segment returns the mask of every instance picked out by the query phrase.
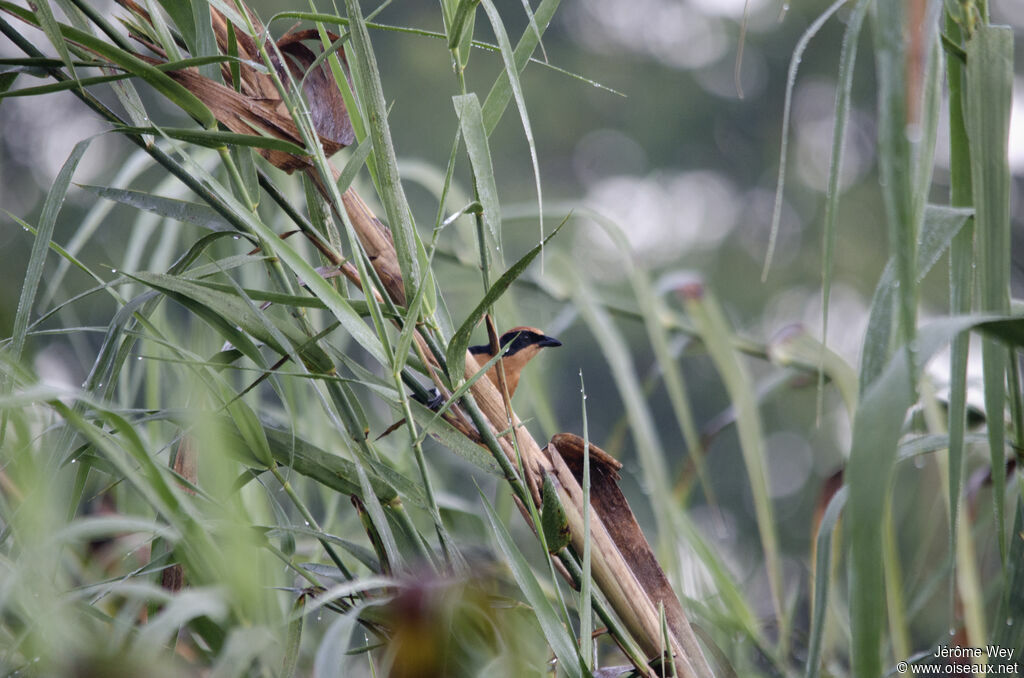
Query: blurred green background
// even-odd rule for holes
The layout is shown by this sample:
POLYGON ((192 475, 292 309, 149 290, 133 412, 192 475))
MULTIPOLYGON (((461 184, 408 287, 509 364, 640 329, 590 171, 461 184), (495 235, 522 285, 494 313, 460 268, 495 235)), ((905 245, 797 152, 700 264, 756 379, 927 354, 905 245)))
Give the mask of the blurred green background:
MULTIPOLYGON (((546 292, 565 288, 569 260, 604 299, 630 298, 623 257, 648 270, 661 291, 690 277, 700 277, 714 290, 739 334, 767 347, 780 330, 795 323, 821 333, 821 222, 829 160, 839 47, 849 9, 842 9, 807 46, 794 87, 790 155, 778 247, 767 281, 761 279, 777 178, 783 101, 790 58, 800 35, 830 3, 765 0, 565 0, 542 41, 548 63, 592 82, 532 63, 522 79, 539 160, 548 231, 568 209, 588 207, 616 221, 628 236, 633 252, 623 254, 592 220, 575 219, 515 290, 514 302, 501 307, 503 324, 539 326, 566 344, 540 358, 516 401, 527 414, 532 400, 550 403, 555 421, 536 419, 529 425, 542 441, 557 431, 581 432, 579 373, 586 379, 590 438, 624 460, 623 485, 645 527, 652 521, 628 435, 623 435, 623 404, 597 340, 573 303, 546 292), (735 71, 745 5, 747 10, 741 66, 735 71)), ((775 507, 789 582, 805 578, 813 508, 823 480, 838 468, 849 445, 849 423, 837 394, 828 389, 819 421, 813 377, 800 388, 775 388, 778 368, 754 358, 749 365, 765 393, 762 403, 775 507)), ((875 158, 875 88, 869 31, 865 31, 854 80, 828 345, 856 366, 869 300, 887 256, 875 158)), ((422 229, 428 229, 438 208, 432 186, 440 181, 457 125, 451 99, 458 89, 443 41, 383 31, 372 33, 391 113, 390 123, 412 207, 422 229)), ((0 207, 33 223, 46 190, 76 141, 106 130, 70 93, 0 102, 0 207)), ((732 561, 738 580, 764 587, 749 489, 734 428, 727 425, 711 439, 706 461, 720 509, 711 511, 699 493, 690 513, 732 561)), ((538 241, 537 204, 528 146, 515 110, 510 107, 490 141, 506 223, 506 262, 512 262, 538 241)), ((445 237, 443 258, 437 269, 453 322, 458 323, 482 294, 479 273, 472 266, 475 248, 466 224, 445 237)), ((9 335, 32 238, 5 215, 0 215, 0 334, 9 335)), ((706 354, 680 357, 698 425, 711 433, 728 414, 729 400, 706 354)), ((57 337, 32 339, 28 352, 41 376, 78 385, 90 367, 78 358, 91 348, 57 337)), ((121 268, 136 213, 114 206, 80 256, 92 264, 121 268)), ((1010 145, 1015 236, 1024 236, 1024 49, 1018 49, 1016 95, 1010 145)), ((74 179, 80 183, 111 184, 132 148, 108 133, 94 142, 74 179)), ((685 446, 660 381, 648 395, 659 436, 668 453, 674 485, 684 475, 685 446)), ((434 3, 394 2, 374 18, 377 22, 441 31, 440 13, 434 3)), ((641 322, 617 313, 615 322, 629 341, 632 360, 642 378, 656 365, 641 322)), ((66 244, 96 198, 72 187, 53 239, 66 244)), ((477 50, 470 61, 467 88, 485 93, 503 66, 497 54, 477 50)), ((74 304, 72 312, 82 327, 106 325, 113 308, 108 300, 96 298, 74 304)), ((945 312, 947 286, 944 260, 923 287, 924 306, 945 312)), ((992 1, 993 23, 1009 23, 1024 38, 1024 2, 992 1)), ((527 27, 521 4, 505 1, 499 7, 511 36, 527 27)), ((946 148, 941 128, 933 197, 944 200, 946 148)), ((299 3, 253 1, 262 18, 299 3)), ((937 507, 938 495, 897 497, 897 501, 937 507)), ((458 176, 463 196, 469 196, 468 171, 462 158, 458 176)), ((479 18, 474 36, 493 43, 487 22, 479 18)), ((139 182, 153 187, 164 176, 151 170, 139 182)), ((156 228, 142 246, 154 249, 162 234, 156 228)), ((0 55, 15 56, 14 46, 0 38, 0 55)), ((73 341, 99 343, 101 335, 80 335, 73 341)), ((290 26, 282 20, 271 31, 278 36, 290 26)), ((701 596, 699 575, 688 595, 701 596)), ((67 289, 82 281, 71 271, 67 289)))

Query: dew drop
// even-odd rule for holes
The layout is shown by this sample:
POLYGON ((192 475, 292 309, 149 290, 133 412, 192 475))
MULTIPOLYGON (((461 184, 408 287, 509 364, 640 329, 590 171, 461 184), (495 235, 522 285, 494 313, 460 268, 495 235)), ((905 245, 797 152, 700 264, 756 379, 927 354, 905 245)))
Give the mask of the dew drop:
POLYGON ((1008 617, 1005 622, 1007 626, 1013 626, 1014 622, 1014 620, 1012 617, 1008 617))
POLYGON ((112 274, 117 274, 117 272, 118 272, 116 268, 114 269, 112 269, 112 274))
POLYGON ((77 459, 72 459, 70 463, 75 464, 73 463, 77 463, 77 459))
POLYGON ((137 356, 137 361, 141 361, 143 359, 142 356, 137 356))
POLYGON ((305 526, 310 526, 310 525, 309 521, 304 521, 305 526))
POLYGON ((231 237, 235 240, 239 240, 241 236, 235 235, 231 237))
POLYGON ((957 630, 956 627, 951 627, 948 632, 951 637, 956 635, 957 630))

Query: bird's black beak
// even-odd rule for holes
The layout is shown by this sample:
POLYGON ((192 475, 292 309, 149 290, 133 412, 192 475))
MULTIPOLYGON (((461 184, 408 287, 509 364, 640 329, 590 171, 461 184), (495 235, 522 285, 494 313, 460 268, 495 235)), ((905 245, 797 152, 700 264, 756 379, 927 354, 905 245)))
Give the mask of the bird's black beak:
POLYGON ((562 342, 555 338, 545 335, 537 344, 538 347, 557 347, 562 346, 562 342))

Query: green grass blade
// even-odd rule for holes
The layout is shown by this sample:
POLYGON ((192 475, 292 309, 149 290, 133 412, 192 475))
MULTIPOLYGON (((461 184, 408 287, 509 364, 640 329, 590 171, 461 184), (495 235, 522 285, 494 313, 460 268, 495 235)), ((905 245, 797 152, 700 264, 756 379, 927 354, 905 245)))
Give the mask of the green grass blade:
POLYGON ((395 537, 378 497, 373 491, 369 478, 362 464, 356 463, 355 467, 363 495, 363 501, 375 529, 380 539, 393 572, 399 572, 405 569, 405 559, 402 552, 398 547, 395 537))
POLYGON ((499 548, 504 555, 518 586, 531 607, 544 633, 545 638, 557 657, 560 669, 568 676, 575 678, 582 678, 581 659, 574 640, 561 621, 553 606, 546 596, 525 558, 513 541, 511 536, 485 496, 480 491, 480 499, 484 507, 486 517, 499 548))
POLYGON ((701 442, 679 360, 672 352, 668 333, 663 321, 665 306, 652 287, 647 274, 642 268, 630 266, 630 276, 634 295, 646 329, 676 420, 701 484, 709 503, 715 503, 714 491, 708 479, 704 461, 701 442))
POLYGON ((746 367, 732 347, 731 337, 732 333, 722 310, 708 289, 697 283, 682 290, 687 312, 692 318, 729 395, 736 413, 736 420, 742 454, 747 471, 766 568, 778 622, 784 629, 783 600, 781 562, 772 506, 764 438, 755 388, 746 367))
POLYGON ((337 182, 337 187, 340 192, 347 190, 364 164, 366 163, 372 152, 372 140, 366 139, 357 146, 353 151, 352 155, 347 162, 341 173, 337 182))
POLYGON ((806 665, 804 674, 805 678, 817 678, 820 674, 820 653, 825 630, 829 588, 832 584, 830 575, 832 567, 832 538, 835 527, 846 502, 848 490, 842 487, 830 500, 819 526, 816 541, 816 559, 814 565, 814 598, 806 665))
POLYGON ((583 448, 584 452, 582 485, 584 513, 583 518, 585 540, 581 559, 580 606, 580 652, 588 669, 593 669, 593 641, 591 637, 593 621, 592 614, 592 599, 593 575, 592 570, 591 493, 590 445, 586 403, 587 397, 582 372, 580 369, 582 426, 583 448))
POLYGON ((179 48, 162 13, 160 12, 155 0, 143 0, 148 10, 150 24, 154 30, 157 42, 169 59, 174 60, 180 59, 181 53, 179 48))
POLYGON ((378 337, 362 320, 359 315, 333 285, 323 278, 306 260, 303 256, 248 210, 237 202, 233 197, 218 186, 218 197, 243 224, 255 235, 262 239, 271 252, 280 258, 307 286, 311 292, 323 301, 332 314, 358 343, 376 360, 382 364, 388 364, 383 345, 378 337))
POLYGON ((89 185, 80 185, 79 187, 100 197, 184 223, 191 224, 214 231, 234 231, 233 227, 214 210, 205 204, 189 202, 165 197, 157 194, 135 190, 89 185))
POLYGON ((301 146, 285 140, 258 134, 245 134, 213 130, 200 130, 184 128, 148 127, 139 127, 119 126, 114 129, 120 133, 133 134, 147 134, 160 135, 210 148, 223 148, 227 146, 240 146, 279 151, 303 157, 306 155, 306 150, 301 146))
MULTIPOLYGON (((190 2, 192 13, 192 19, 195 31, 195 36, 191 42, 186 39, 186 43, 193 57, 219 54, 219 49, 212 27, 209 3, 194 1, 190 2)), ((211 63, 199 67, 200 73, 206 77, 216 81, 220 78, 220 69, 211 63)), ((176 5, 179 3, 171 2, 167 3, 176 5)))
MULTIPOLYGON (((530 154, 534 175, 537 200, 539 227, 540 231, 539 240, 542 246, 544 241, 543 224, 543 201, 539 165, 536 146, 519 77, 519 72, 508 36, 499 14, 491 0, 480 0, 497 38, 508 79, 519 113, 530 154)), ((543 254, 543 245, 540 250, 543 254)))
POLYGON ((421 435, 428 434, 437 438, 447 448, 473 465, 494 476, 501 477, 502 473, 494 459, 490 454, 474 442, 470 441, 450 424, 427 407, 415 401, 409 402, 414 417, 424 430, 421 435))
MULTIPOLYGON (((276 462, 282 466, 290 468, 343 495, 355 495, 363 498, 364 488, 359 479, 356 464, 336 454, 330 453, 296 435, 289 431, 265 427, 265 435, 276 462)), ((372 476, 369 480, 372 492, 387 504, 398 495, 393 488, 378 478, 372 476)))
POLYGON ((465 140, 478 197, 483 208, 482 219, 495 244, 501 246, 501 229, 502 219, 491 155, 486 132, 484 128, 481 108, 475 93, 452 97, 460 124, 462 135, 465 140))
POLYGON ((859 39, 864 17, 870 5, 870 0, 858 0, 850 16, 844 35, 840 54, 839 71, 834 111, 834 122, 823 228, 822 281, 822 344, 826 344, 828 335, 829 306, 831 291, 834 253, 837 233, 837 223, 840 188, 839 183, 843 165, 844 142, 849 116, 852 83, 857 51, 857 43, 859 39))
POLYGON ((918 230, 917 218, 924 212, 915 212, 915 187, 912 164, 913 150, 906 126, 920 122, 908 120, 907 43, 905 33, 909 29, 905 14, 910 10, 902 3, 881 3, 873 14, 875 40, 876 74, 878 81, 878 156, 880 180, 888 230, 889 248, 893 262, 898 286, 895 294, 900 341, 906 351, 913 352, 916 321, 917 286, 914 268, 918 230))
POLYGON ((75 66, 69 50, 62 37, 59 24, 54 16, 48 0, 36 0, 29 5, 36 9, 36 17, 41 28, 54 47, 72 79, 76 77, 75 66))
POLYGON ((395 153, 387 120, 387 110, 379 73, 366 25, 357 0, 346 0, 345 5, 349 16, 352 47, 348 55, 349 62, 363 105, 363 113, 369 128, 369 137, 372 141, 381 198, 394 239, 396 251, 404 282, 406 299, 414 298, 421 282, 420 263, 417 254, 417 239, 409 206, 400 181, 395 153))
POLYGON ((768 348, 769 357, 774 364, 801 367, 807 370, 819 372, 821 380, 828 376, 829 381, 835 385, 841 396, 848 413, 852 417, 855 412, 859 395, 857 373, 844 359, 812 336, 801 325, 784 329, 773 339, 768 348))
MULTIPOLYGON (((476 7, 479 3, 479 0, 460 0, 456 8, 449 27, 448 36, 448 46, 449 50, 459 50, 461 54, 461 44, 463 41, 463 37, 467 32, 472 36, 472 27, 471 20, 475 20, 475 13, 476 7)), ((465 66, 464 62, 460 65, 465 66)))
MULTIPOLYGON (((949 462, 950 552, 957 552, 957 530, 961 487, 963 479, 964 435, 966 426, 967 368, 969 345, 968 337, 964 335, 955 339, 951 348, 950 367, 951 376, 949 406, 949 462)), ((949 57, 947 61, 948 74, 950 135, 950 201, 953 206, 971 206, 973 202, 971 178, 970 146, 964 120, 964 61, 949 57)), ((974 286, 974 225, 972 220, 953 241, 950 251, 950 313, 966 313, 970 311, 974 286)), ((961 37, 960 23, 947 9, 945 25, 946 33, 959 44, 961 37)))
MULTIPOLYGON (((517 44, 514 52, 513 59, 517 73, 523 70, 540 41, 540 36, 547 28, 561 0, 543 0, 533 14, 532 26, 526 29, 517 44)), ((513 96, 512 84, 507 71, 503 70, 496 80, 484 102, 482 109, 485 128, 489 137, 496 127, 513 96)))
POLYGON ((316 653, 314 658, 312 675, 318 678, 329 678, 345 676, 353 658, 348 653, 351 643, 351 636, 358 622, 358 618, 367 603, 358 603, 331 623, 324 633, 324 637, 316 653))
POLYGON ((802 35, 793 51, 787 76, 782 124, 780 156, 778 174, 769 240, 762 272, 762 280, 766 279, 773 259, 780 225, 788 155, 789 133, 793 93, 798 69, 804 51, 811 40, 828 20, 848 0, 837 0, 820 15, 815 20, 802 35))
MULTIPOLYGON (((1024 625, 1021 618, 1024 611, 1024 569, 1018 566, 1008 569, 1010 580, 1005 586, 1006 592, 1001 601, 999 615, 994 621, 995 630, 993 640, 997 646, 1014 650, 1013 658, 1019 658, 1024 652, 1024 625)), ((1024 561, 1024 503, 1018 498, 1012 534, 1008 551, 1008 562, 1018 564, 1024 561)))
MULTIPOLYGON (((965 92, 965 123, 970 146, 971 172, 976 219, 976 254, 980 311, 1002 313, 1009 311, 1010 245, 1010 172, 1007 158, 1009 126, 1014 78, 1012 30, 1006 27, 981 26, 966 44, 967 61, 965 92)), ((1004 507, 1005 472, 1003 444, 1005 436, 1004 410, 1006 398, 1005 377, 1007 354, 1003 347, 991 341, 982 344, 985 399, 992 470, 995 519, 1001 557, 1006 558, 1004 507)))
POLYGON ((73 175, 92 138, 79 142, 74 148, 55 179, 45 199, 37 233, 33 243, 14 321, 10 351, 12 357, 15 361, 19 359, 25 343, 25 337, 42 274, 46 255, 55 229, 57 216, 63 203, 73 175))
POLYGON ((220 394, 225 403, 227 413, 242 439, 244 444, 242 448, 256 459, 258 463, 266 467, 272 466, 274 462, 270 447, 262 426, 254 411, 228 388, 224 388, 220 394))
MULTIPOLYGON (((893 321, 896 275, 895 265, 890 261, 879 280, 872 300, 867 329, 861 352, 861 364, 859 389, 862 394, 882 372, 890 357, 893 338, 893 321)), ((952 244, 973 214, 970 209, 930 205, 926 207, 917 254, 918 258, 916 268, 920 282, 952 244)))

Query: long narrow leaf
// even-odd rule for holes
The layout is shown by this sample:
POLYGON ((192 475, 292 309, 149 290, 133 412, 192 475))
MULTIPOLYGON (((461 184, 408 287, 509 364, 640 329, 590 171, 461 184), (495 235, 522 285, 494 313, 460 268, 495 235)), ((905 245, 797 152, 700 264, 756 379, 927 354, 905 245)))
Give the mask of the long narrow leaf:
POLYGON ((493 534, 512 571, 518 585, 534 612, 547 640, 559 661, 560 668, 568 676, 582 678, 581 659, 578 649, 570 633, 563 625, 554 608, 546 596, 523 555, 516 546, 506 528, 482 492, 480 498, 493 534))
POLYGON ((53 235, 57 216, 63 203, 73 175, 92 138, 79 142, 74 148, 58 174, 46 198, 35 239, 33 243, 15 317, 10 352, 15 361, 19 359, 25 343, 25 337, 42 274, 46 255, 53 235))
MULTIPOLYGON (((1010 172, 1007 158, 1009 128, 1014 78, 1013 53, 1013 31, 1007 27, 981 26, 967 43, 965 122, 970 145, 971 172, 976 219, 976 239, 979 289, 979 311, 1004 313, 1009 310, 1010 249, 1010 172)), ((988 427, 996 529, 1001 555, 1005 560, 1004 500, 1005 474, 1003 443, 1005 435, 1004 408, 1006 399, 1005 382, 1007 355, 1004 347, 986 340, 982 345, 986 417, 988 427)))
POLYGON ((398 174, 396 157, 389 127, 387 123, 387 110, 379 73, 366 25, 357 0, 346 0, 345 5, 349 16, 352 46, 349 58, 362 100, 372 142, 382 200, 394 238, 396 251, 404 282, 406 299, 413 299, 421 281, 420 265, 417 255, 417 240, 409 206, 398 174))
POLYGON ((495 243, 500 247, 501 241, 501 212, 491 155, 483 122, 481 107, 475 93, 452 97, 469 156, 479 200, 483 208, 482 219, 495 243))
MULTIPOLYGON (((561 0, 543 0, 533 14, 532 25, 526 29, 516 46, 513 57, 516 72, 522 71, 539 42, 541 35, 547 28, 561 0)), ((496 80, 484 102, 482 112, 486 131, 489 136, 496 127, 513 96, 513 92, 508 70, 503 70, 496 80)))

